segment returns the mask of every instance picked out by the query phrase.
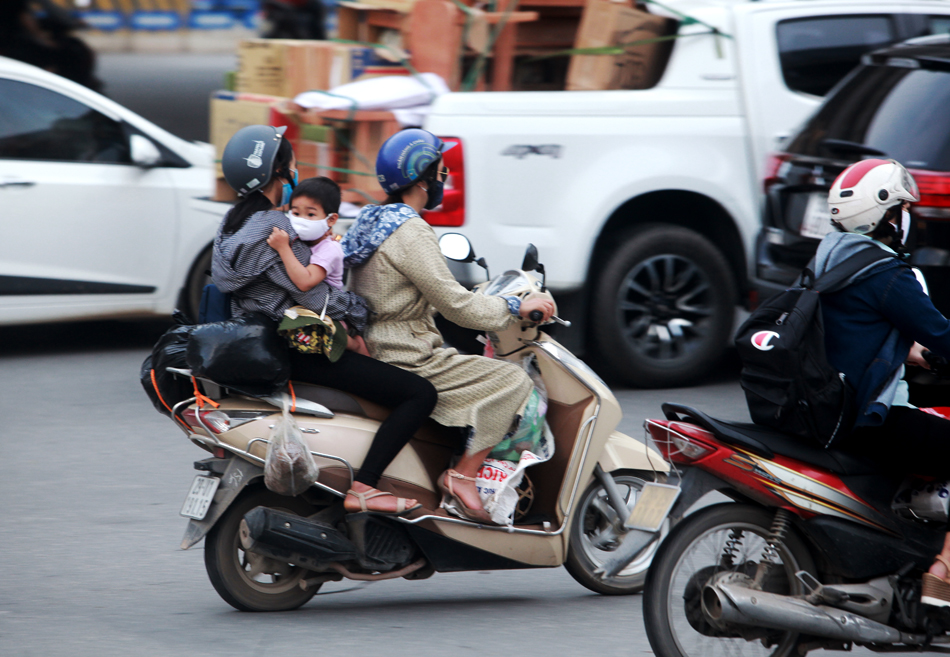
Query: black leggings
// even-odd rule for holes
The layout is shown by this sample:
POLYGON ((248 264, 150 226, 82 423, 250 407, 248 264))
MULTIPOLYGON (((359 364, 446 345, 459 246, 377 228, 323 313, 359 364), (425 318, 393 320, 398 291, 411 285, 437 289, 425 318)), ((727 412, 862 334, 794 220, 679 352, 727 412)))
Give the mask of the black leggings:
POLYGON ((942 477, 950 475, 950 420, 908 407, 896 406, 891 408, 883 424, 875 427, 863 427, 855 430, 842 446, 844 450, 869 457, 887 467, 887 472, 942 477))
POLYGON ((323 355, 304 354, 291 350, 292 379, 329 387, 360 396, 372 402, 391 408, 392 412, 381 424, 355 480, 375 488, 383 472, 431 413, 437 403, 437 391, 429 381, 413 373, 351 351, 346 351, 336 363, 332 363, 323 355))

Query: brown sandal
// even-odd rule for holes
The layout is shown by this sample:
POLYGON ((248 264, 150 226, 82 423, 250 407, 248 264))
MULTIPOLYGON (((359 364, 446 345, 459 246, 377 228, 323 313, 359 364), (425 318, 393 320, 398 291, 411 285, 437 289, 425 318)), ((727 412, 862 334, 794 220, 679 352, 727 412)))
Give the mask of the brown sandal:
POLYGON ((441 506, 450 513, 464 519, 486 524, 496 524, 491 519, 489 514, 483 509, 472 509, 466 506, 459 496, 454 491, 452 483, 453 479, 475 482, 476 478, 463 475, 452 469, 447 469, 439 479, 438 484, 444 494, 441 506))
MULTIPOLYGON (((381 491, 376 489, 362 493, 349 489, 346 495, 352 495, 359 501, 360 507, 360 512, 370 512, 385 515, 401 516, 423 507, 421 503, 407 508, 407 499, 397 497, 396 511, 381 511, 368 509, 366 502, 372 499, 384 496, 396 497, 392 493, 381 491)), ((355 511, 348 511, 348 513, 355 513, 355 511)))
POLYGON ((947 568, 948 573, 946 577, 941 578, 928 572, 924 574, 922 580, 921 603, 928 605, 942 607, 950 607, 950 560, 938 554, 934 559, 944 564, 947 568))

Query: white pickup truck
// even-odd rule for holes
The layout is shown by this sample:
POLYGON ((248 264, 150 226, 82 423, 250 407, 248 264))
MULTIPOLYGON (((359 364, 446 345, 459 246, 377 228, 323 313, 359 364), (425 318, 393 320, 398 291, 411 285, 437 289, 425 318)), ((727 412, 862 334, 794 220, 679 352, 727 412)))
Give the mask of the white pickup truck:
POLYGON ((731 335, 737 308, 755 304, 749 285, 755 236, 760 228, 761 188, 769 153, 821 103, 821 97, 872 49, 905 39, 949 30, 950 3, 933 1, 825 0, 765 2, 669 0, 668 6, 717 28, 724 36, 712 36, 703 24, 683 24, 662 78, 652 89, 630 91, 450 93, 438 99, 425 127, 462 145, 446 155, 452 173, 444 211, 426 217, 441 232, 463 232, 493 268, 518 265, 527 242, 535 243, 547 268, 547 280, 563 315, 575 325, 557 336, 574 350, 583 349, 611 379, 639 386, 672 386, 690 383, 716 367, 731 335))

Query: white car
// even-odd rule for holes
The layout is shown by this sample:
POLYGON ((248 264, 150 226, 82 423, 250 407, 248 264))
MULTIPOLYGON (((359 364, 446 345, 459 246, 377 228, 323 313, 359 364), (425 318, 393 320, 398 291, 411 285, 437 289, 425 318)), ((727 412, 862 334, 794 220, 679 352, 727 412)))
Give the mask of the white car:
POLYGON ((227 205, 209 201, 214 186, 213 149, 207 144, 185 142, 101 95, 68 80, 23 63, 0 57, 0 312, 0 324, 91 318, 169 315, 178 304, 193 313, 210 263, 210 245, 227 205))

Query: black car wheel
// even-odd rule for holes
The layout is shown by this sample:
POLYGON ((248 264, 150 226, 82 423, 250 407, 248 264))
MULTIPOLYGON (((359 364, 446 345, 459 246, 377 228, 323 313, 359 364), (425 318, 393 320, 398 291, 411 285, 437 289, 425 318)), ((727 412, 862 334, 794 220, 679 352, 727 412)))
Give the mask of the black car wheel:
POLYGON ((205 286, 212 282, 208 273, 211 267, 212 250, 209 248, 199 256, 193 265, 183 290, 179 308, 183 309, 192 321, 197 322, 202 294, 205 286))
POLYGON ((732 328, 736 299, 735 284, 728 265, 721 253, 705 238, 692 230, 675 226, 647 225, 616 238, 619 245, 608 257, 595 286, 591 333, 597 362, 608 377, 630 385, 642 387, 669 387, 689 384, 708 372, 721 356, 732 328))

